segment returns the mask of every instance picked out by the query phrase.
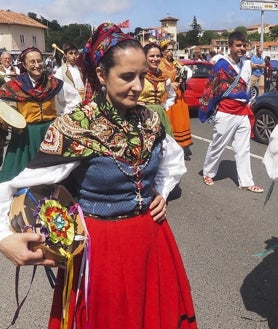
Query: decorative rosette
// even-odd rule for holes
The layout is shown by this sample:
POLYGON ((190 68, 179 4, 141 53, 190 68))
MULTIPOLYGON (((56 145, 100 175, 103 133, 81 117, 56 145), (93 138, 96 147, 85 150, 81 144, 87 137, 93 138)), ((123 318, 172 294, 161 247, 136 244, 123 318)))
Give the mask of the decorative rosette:
POLYGON ((74 213, 74 209, 72 207, 68 209, 68 208, 64 206, 58 201, 54 199, 42 199, 39 203, 35 210, 34 215, 41 226, 41 231, 46 237, 47 244, 52 245, 57 245, 65 248, 69 246, 73 243, 75 232, 75 222, 73 217, 74 213))

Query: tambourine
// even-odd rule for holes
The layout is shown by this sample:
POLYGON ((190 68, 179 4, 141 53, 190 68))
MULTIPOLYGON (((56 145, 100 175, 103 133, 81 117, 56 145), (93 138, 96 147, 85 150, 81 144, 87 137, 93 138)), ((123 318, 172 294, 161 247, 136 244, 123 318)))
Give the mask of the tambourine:
POLYGON ((24 116, 12 107, 5 102, 4 101, 0 101, 0 124, 1 122, 7 125, 18 129, 23 129, 24 127, 25 129, 26 123, 24 116))
POLYGON ((9 213, 10 225, 11 230, 18 233, 31 232, 36 232, 44 235, 46 239, 45 243, 33 244, 29 247, 35 250, 39 248, 43 250, 45 258, 52 259, 56 262, 64 262, 71 257, 76 255, 82 251, 85 246, 87 237, 86 233, 86 229, 82 212, 80 207, 75 201, 67 189, 61 185, 53 184, 51 185, 42 185, 21 189, 17 191, 12 202, 9 213))
POLYGON ((0 101, 0 165, 2 164, 3 158, 4 149, 7 144, 8 144, 7 137, 9 133, 12 129, 20 131, 20 129, 22 129, 26 126, 26 122, 25 119, 22 114, 21 114, 11 106, 6 103, 2 101, 0 101))

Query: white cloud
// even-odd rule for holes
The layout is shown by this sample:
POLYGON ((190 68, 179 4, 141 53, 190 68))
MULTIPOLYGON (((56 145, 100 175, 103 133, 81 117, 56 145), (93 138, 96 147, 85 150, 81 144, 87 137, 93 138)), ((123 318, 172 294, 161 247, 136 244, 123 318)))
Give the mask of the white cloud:
POLYGON ((135 0, 108 0, 104 1, 100 0, 84 0, 80 1, 72 0, 25 0, 26 1, 18 0, 13 0, 11 4, 7 4, 7 0, 0 0, 0 8, 5 10, 9 9, 16 12, 21 12, 25 14, 29 12, 35 13, 42 16, 47 19, 52 20, 57 20, 59 24, 64 25, 71 23, 91 23, 90 20, 93 19, 99 22, 99 16, 108 17, 122 12, 129 9, 135 0))

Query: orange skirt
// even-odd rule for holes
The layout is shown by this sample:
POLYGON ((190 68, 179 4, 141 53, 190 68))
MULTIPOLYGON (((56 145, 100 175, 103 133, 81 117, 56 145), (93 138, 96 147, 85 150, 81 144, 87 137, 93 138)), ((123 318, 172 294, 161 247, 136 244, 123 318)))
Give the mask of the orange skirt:
POLYGON ((175 92, 177 92, 176 101, 174 105, 170 107, 170 108, 166 113, 170 121, 173 132, 174 138, 178 144, 182 147, 190 146, 192 144, 190 124, 190 119, 188 107, 183 98, 182 93, 180 89, 175 92))
MULTIPOLYGON (((84 277, 76 300, 78 274, 74 278, 74 285, 71 293, 69 323, 67 328, 74 329, 197 329, 190 287, 180 254, 171 230, 166 220, 160 223, 155 223, 149 213, 128 219, 116 220, 100 220, 92 218, 85 218, 89 233, 91 237, 91 252, 88 300, 86 304, 85 300, 84 277)), ((64 270, 59 269, 49 324, 49 329, 60 329, 62 312, 62 297, 64 270)), ((75 260, 75 268, 79 269, 81 257, 77 256, 75 260)))

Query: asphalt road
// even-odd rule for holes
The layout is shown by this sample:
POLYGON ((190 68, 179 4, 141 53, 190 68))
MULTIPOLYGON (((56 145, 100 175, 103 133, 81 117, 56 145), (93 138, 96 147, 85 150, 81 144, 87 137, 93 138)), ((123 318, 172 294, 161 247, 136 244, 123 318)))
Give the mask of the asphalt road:
MULTIPOLYGON (((208 124, 203 125, 195 118, 191 118, 193 139, 192 160, 186 163, 188 171, 183 177, 178 188, 172 193, 168 206, 168 219, 175 235, 184 261, 191 285, 196 314, 200 329, 278 329, 278 255, 277 250, 264 257, 255 257, 254 254, 263 251, 268 246, 278 243, 277 222, 278 207, 277 202, 278 187, 274 189, 271 200, 263 207, 265 194, 256 194, 238 189, 232 149, 227 149, 224 153, 215 185, 209 187, 203 184, 201 173, 202 165, 211 133, 211 128, 208 124)), ((29 294, 16 323, 12 328, 17 329, 37 329, 46 328, 51 301, 52 290, 42 268, 36 275, 29 294)), ((1 289, 0 300, 0 328, 6 328, 10 322, 16 308, 14 286, 15 268, 0 255, 0 285, 1 289)), ((267 146, 252 141, 251 140, 252 166, 255 182, 267 190, 270 184, 261 160, 267 146)), ((30 285, 32 270, 24 266, 21 270, 20 284, 21 298, 23 298, 30 285)))

